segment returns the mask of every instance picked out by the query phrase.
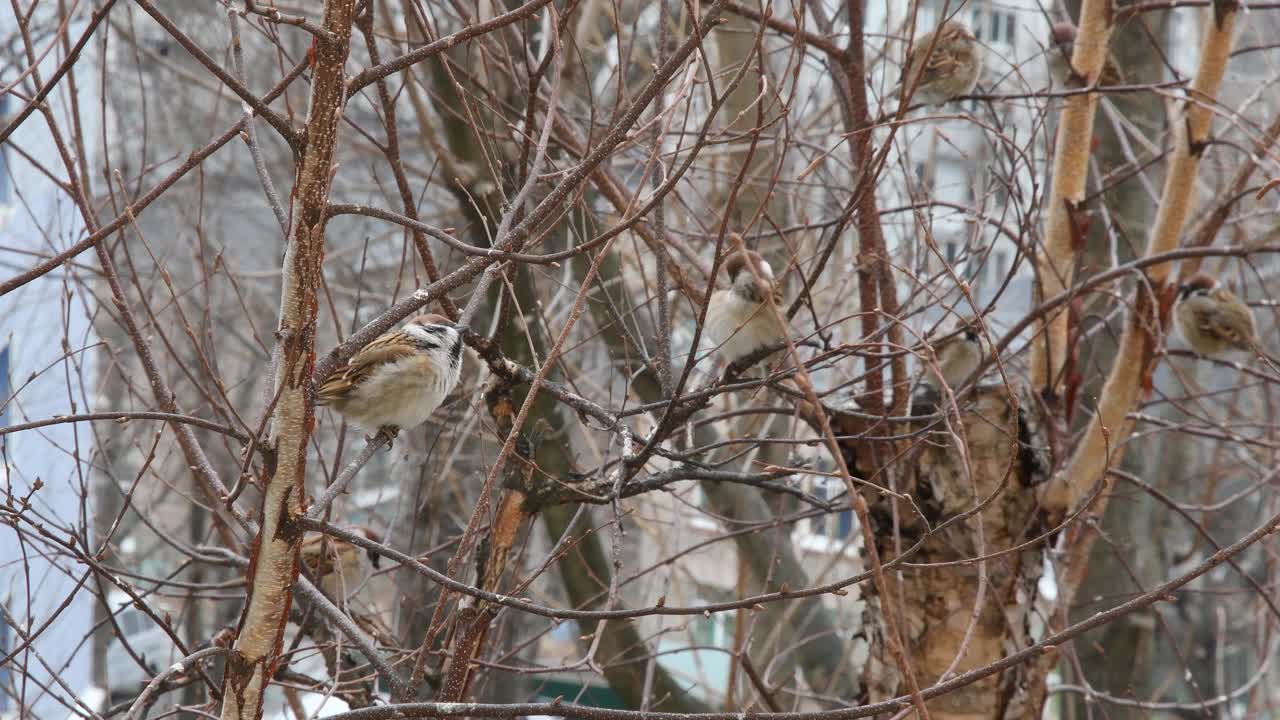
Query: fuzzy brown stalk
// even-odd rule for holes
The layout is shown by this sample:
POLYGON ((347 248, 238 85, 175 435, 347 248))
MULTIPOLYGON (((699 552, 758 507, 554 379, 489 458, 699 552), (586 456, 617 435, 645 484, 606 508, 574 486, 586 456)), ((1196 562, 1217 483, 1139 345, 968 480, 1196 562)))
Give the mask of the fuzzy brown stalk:
POLYGON ((297 556, 304 530, 295 520, 301 513, 305 493, 306 449, 315 422, 311 400, 318 290, 320 286, 326 216, 337 139, 346 98, 344 67, 347 59, 356 0, 328 0, 322 24, 332 37, 327 40, 317 39, 313 45, 314 61, 305 153, 297 169, 292 201, 292 230, 283 265, 283 281, 278 330, 277 402, 272 417, 271 443, 278 459, 264 483, 262 521, 247 576, 249 594, 241 617, 234 650, 226 663, 222 720, 258 719, 262 716, 264 688, 274 673, 292 598, 290 588, 297 575, 297 556))
MULTIPOLYGON (((1054 163, 1043 247, 1037 258, 1038 296, 1040 300, 1056 296, 1072 285, 1077 255, 1082 249, 1075 224, 1077 212, 1085 197, 1094 121, 1099 98, 1098 93, 1084 93, 1065 98, 1055 141, 1054 163)), ((1114 10, 1111 0, 1085 0, 1082 4, 1079 24, 1071 61, 1074 68, 1090 87, 1096 83, 1106 62, 1114 10)), ((1068 314, 1064 308, 1048 315, 1038 324, 1036 340, 1032 345, 1031 372, 1033 387, 1056 396, 1067 356, 1068 332, 1068 314)))

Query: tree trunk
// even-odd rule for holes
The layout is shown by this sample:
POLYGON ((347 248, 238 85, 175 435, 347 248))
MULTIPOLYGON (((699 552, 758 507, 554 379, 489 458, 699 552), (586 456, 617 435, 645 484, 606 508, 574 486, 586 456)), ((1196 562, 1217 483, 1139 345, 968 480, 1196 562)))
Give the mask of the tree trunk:
MULTIPOLYGON (((1095 129, 1100 142, 1094 153, 1105 194, 1093 204, 1082 272, 1086 276, 1111 267, 1113 258, 1121 263, 1132 261, 1155 212, 1155 199, 1139 175, 1115 180, 1151 160, 1157 149, 1149 146, 1163 131, 1166 121, 1164 105, 1144 95, 1113 94, 1102 99, 1102 120, 1095 129)), ((1094 546, 1080 598, 1106 598, 1102 606, 1087 600, 1071 610, 1073 619, 1081 619, 1166 576, 1161 545, 1149 540, 1160 535, 1156 501, 1136 489, 1122 488, 1102 520, 1103 533, 1114 541, 1094 546)), ((1150 697, 1156 675, 1154 626, 1149 618, 1138 616, 1118 621, 1086 635, 1084 641, 1073 645, 1079 662, 1062 664, 1064 674, 1081 667, 1088 685, 1120 697, 1150 697)), ((1109 49, 1128 83, 1154 83, 1164 79, 1164 58, 1147 33, 1159 41, 1167 38, 1168 12, 1153 12, 1115 27, 1109 49)), ((1116 321, 1092 335, 1081 345, 1075 367, 1083 379, 1078 396, 1081 407, 1073 414, 1078 421, 1086 420, 1098 397, 1106 372, 1115 360, 1122 324, 1116 321)), ((1153 454, 1141 451, 1127 453, 1125 469, 1145 477, 1170 477, 1145 473, 1138 465, 1153 454)), ((1117 706, 1107 709, 1112 718, 1144 717, 1145 710, 1117 706)), ((1083 714, 1085 700, 1071 695, 1066 700, 1083 714)), ((1093 329, 1095 316, 1081 329, 1093 329)))
MULTIPOLYGON (((1026 447, 1033 443, 1013 399, 1002 385, 978 388, 973 408, 949 423, 955 434, 939 428, 900 464, 906 469, 901 487, 894 488, 912 503, 881 494, 869 503, 880 556, 893 559, 946 521, 965 516, 929 538, 910 558, 912 569, 885 570, 891 593, 904 615, 901 627, 921 688, 950 676, 987 665, 1029 645, 1037 583, 1041 574, 1043 543, 974 563, 966 561, 1025 543, 1043 532, 1031 486, 1037 479, 1037 463, 1026 447), (932 568, 919 566, 938 563, 962 564, 932 568)), ((992 676, 928 702, 934 719, 1022 718, 1036 717, 1022 702, 1025 677, 1021 666, 992 676)), ((867 598, 864 638, 870 645, 870 657, 862 672, 872 702, 905 694, 906 688, 874 616, 880 612, 881 599, 873 594, 867 598)), ((847 452, 860 460, 867 450, 851 441, 847 452)), ((850 421, 832 409, 833 424, 850 421)), ((901 428, 904 432, 920 431, 918 426, 901 428)))
POLYGON ((292 198, 290 240, 285 254, 274 372, 278 399, 271 421, 271 441, 275 463, 266 469, 260 526, 247 575, 248 594, 232 656, 227 661, 223 688, 222 720, 255 720, 263 714, 263 693, 274 672, 283 639, 303 532, 294 519, 303 512, 308 445, 314 423, 312 375, 315 363, 316 321, 328 202, 338 135, 346 97, 345 70, 356 0, 328 0, 322 25, 331 37, 315 40, 312 88, 306 127, 306 148, 296 174, 292 198))

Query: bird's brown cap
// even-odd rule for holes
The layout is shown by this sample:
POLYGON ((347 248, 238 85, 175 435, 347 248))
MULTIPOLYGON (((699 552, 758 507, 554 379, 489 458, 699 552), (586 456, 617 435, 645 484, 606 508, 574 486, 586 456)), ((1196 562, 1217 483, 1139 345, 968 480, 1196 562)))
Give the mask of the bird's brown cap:
POLYGON ((752 264, 765 280, 773 280, 773 275, 771 269, 760 254, 751 250, 733 252, 726 260, 724 267, 726 275, 731 283, 735 281, 740 272, 747 268, 748 263, 752 264))
POLYGON ((1212 276, 1206 273, 1196 273, 1182 282, 1178 287, 1178 299, 1182 300, 1188 297, 1192 293, 1198 291, 1210 291, 1217 287, 1217 280, 1212 276))
POLYGON ((1069 43, 1074 42, 1077 34, 1077 29, 1075 25, 1069 21, 1060 21, 1052 25, 1051 30, 1051 41, 1056 44, 1069 43))
POLYGON ((443 325, 453 327, 454 323, 444 316, 440 314, 432 313, 420 314, 410 319, 409 324, 415 324, 424 326, 431 325, 443 325))

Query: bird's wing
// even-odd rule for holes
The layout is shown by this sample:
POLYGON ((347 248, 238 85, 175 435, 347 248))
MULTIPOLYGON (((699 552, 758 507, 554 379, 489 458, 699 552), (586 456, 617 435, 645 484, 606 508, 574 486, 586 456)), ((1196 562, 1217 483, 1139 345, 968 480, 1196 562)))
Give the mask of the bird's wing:
POLYGON ((926 34, 912 50, 911 57, 903 82, 907 83, 923 62, 923 69, 917 87, 925 86, 940 77, 945 77, 955 72, 961 61, 953 52, 948 52, 944 49, 951 41, 944 29, 944 34, 938 37, 937 42, 933 42, 934 33, 926 34), (930 50, 930 45, 934 46, 926 59, 925 54, 930 50))
POLYGON ((347 365, 335 371, 317 388, 317 402, 324 404, 346 397, 353 387, 361 383, 377 368, 387 363, 397 361, 416 354, 416 347, 402 331, 383 335, 371 342, 359 351, 348 361, 347 365))
POLYGON ((1191 312, 1191 319, 1198 330, 1208 336, 1233 346, 1240 347, 1242 343, 1242 335, 1229 313, 1225 312, 1223 308, 1223 303, 1205 298, 1192 298, 1186 302, 1191 312))
POLYGON ((332 571, 332 564, 324 547, 325 535, 314 535, 304 540, 300 548, 299 557, 302 564, 316 577, 320 577, 332 571))
POLYGON ((1216 311, 1205 321, 1209 323, 1208 331, 1236 347, 1243 349, 1251 349, 1254 334, 1252 317, 1247 308, 1232 294, 1220 288, 1217 292, 1219 300, 1216 311))

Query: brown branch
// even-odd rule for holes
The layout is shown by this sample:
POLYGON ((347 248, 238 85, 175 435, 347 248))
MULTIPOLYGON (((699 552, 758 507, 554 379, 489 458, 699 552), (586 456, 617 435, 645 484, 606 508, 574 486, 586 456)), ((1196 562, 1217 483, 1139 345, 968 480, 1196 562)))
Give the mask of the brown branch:
MULTIPOLYGON (((578 164, 564 172, 561 181, 518 223, 501 238, 497 238, 493 247, 500 252, 519 252, 528 241, 533 231, 559 209, 566 200, 626 138, 643 112, 701 43, 701 36, 695 33, 656 71, 636 97, 617 117, 609 129, 589 150, 578 164)), ((495 261, 491 257, 473 259, 426 288, 401 301, 348 337, 316 364, 316 377, 324 376, 374 338, 431 301, 475 278, 495 261)), ((707 33, 714 29, 722 8, 723 0, 718 0, 709 6, 698 32, 707 33)))
POLYGON ((768 5, 769 11, 764 15, 753 9, 732 1, 726 3, 726 11, 764 25, 785 35, 791 36, 802 44, 809 45, 827 54, 837 61, 844 56, 845 50, 833 42, 822 36, 806 31, 772 16, 772 5, 768 5))
MULTIPOLYGON (((520 704, 450 703, 415 703, 370 708, 329 716, 334 720, 389 720, 393 718, 470 716, 501 718, 545 714, 581 720, 852 720, 856 718, 872 717, 911 706, 911 698, 899 696, 885 701, 825 711, 768 713, 758 712, 721 712, 691 713, 621 710, 584 706, 560 701, 520 704)), ((1154 587, 1150 591, 1106 611, 1097 613, 1086 619, 988 665, 971 670, 920 691, 926 700, 939 697, 1008 669, 1045 657, 1054 657, 1059 646, 1089 631, 1173 597, 1173 593, 1225 563, 1280 529, 1280 513, 1273 516, 1236 542, 1221 549, 1183 575, 1154 587)))
POLYGON ((516 22, 532 17, 542 7, 549 4, 550 0, 532 0, 524 5, 485 22, 470 26, 389 61, 364 70, 351 79, 349 83, 349 94, 353 95, 371 83, 437 55, 463 42, 516 22))
POLYGON ((269 108, 264 100, 257 97, 225 70, 222 63, 217 62, 206 53, 179 29, 176 25, 148 0, 134 0, 149 15, 181 46, 243 101, 272 126, 293 149, 298 151, 298 139, 297 134, 287 121, 269 108))
MULTIPOLYGON (((1068 466, 1046 494, 1046 506, 1059 513, 1075 506, 1101 478, 1106 468, 1117 460, 1116 448, 1122 446, 1132 424, 1125 417, 1136 404, 1145 378, 1155 369, 1149 365, 1162 330, 1153 311, 1159 299, 1148 294, 1163 287, 1172 267, 1172 262, 1161 262, 1147 267, 1146 274, 1152 290, 1140 287, 1135 308, 1131 311, 1115 364, 1101 394, 1097 411, 1068 466)), ((1235 15, 1234 6, 1221 23, 1210 15, 1206 16, 1200 64, 1180 117, 1174 121, 1175 145, 1146 252, 1148 258, 1175 250, 1189 210, 1200 158, 1211 129, 1212 105, 1225 70, 1232 41, 1235 15)))
MULTIPOLYGON (((42 84, 40 88, 21 110, 16 113, 0 132, 0 145, 2 145, 12 132, 17 129, 36 108, 41 107, 47 97, 63 76, 75 65, 84 47, 115 4, 115 0, 108 0, 93 15, 77 42, 48 80, 42 84)), ((4 88, 5 93, 13 86, 4 88)))
POLYGON ((356 0, 328 0, 322 25, 334 36, 331 42, 314 41, 314 69, 306 128, 308 142, 296 173, 293 195, 292 230, 284 260, 275 375, 279 399, 272 415, 272 440, 277 461, 264 483, 260 527, 248 573, 248 596, 240 621, 234 652, 228 660, 224 679, 222 720, 257 720, 263 712, 263 692, 271 677, 281 648, 304 528, 296 520, 302 515, 308 443, 314 423, 312 372, 315 361, 316 320, 324 250, 324 234, 335 153, 345 100, 344 67, 348 57, 356 0))
POLYGON ((107 420, 111 420, 122 423, 135 419, 159 420, 192 425, 222 434, 247 444, 251 439, 242 432, 231 427, 193 416, 174 413, 142 411, 117 411, 57 416, 42 420, 0 427, 0 436, 11 433, 65 423, 107 420))

